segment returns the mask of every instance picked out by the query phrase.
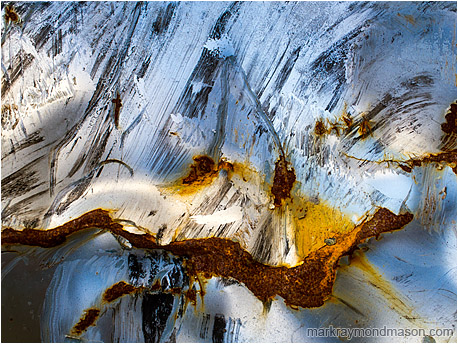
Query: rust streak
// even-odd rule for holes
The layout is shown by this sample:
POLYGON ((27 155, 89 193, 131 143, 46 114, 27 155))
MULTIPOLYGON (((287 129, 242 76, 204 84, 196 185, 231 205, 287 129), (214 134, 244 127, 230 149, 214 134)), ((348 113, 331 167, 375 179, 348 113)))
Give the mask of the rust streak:
POLYGON ((369 136, 370 135, 372 135, 372 125, 370 121, 364 116, 362 116, 362 119, 359 125, 358 132, 363 139, 369 136))
POLYGON ((452 169, 455 174, 457 173, 457 165, 456 167, 457 159, 457 149, 447 152, 443 152, 435 154, 428 154, 420 158, 414 158, 406 161, 405 163, 411 168, 415 166, 422 166, 423 164, 436 163, 449 165, 452 169))
MULTIPOLYGON (((334 237, 338 244, 330 246, 326 245, 307 256, 302 264, 293 268, 268 266, 258 262, 237 243, 227 239, 217 238, 195 239, 172 243, 162 246, 158 245, 151 234, 138 235, 125 231, 121 225, 110 218, 108 211, 98 209, 90 212, 64 225, 47 231, 32 229, 18 231, 8 228, 2 232, 2 244, 22 244, 49 247, 55 246, 65 241, 66 236, 76 231, 93 227, 105 229, 125 238, 138 248, 165 249, 176 255, 186 258, 186 265, 190 275, 210 277, 215 276, 235 279, 242 283, 262 301, 266 302, 278 295, 284 298, 285 302, 290 306, 313 307, 321 306, 331 294, 339 258, 354 251, 360 243, 370 237, 401 228, 412 220, 413 214, 396 215, 382 207, 368 220, 348 233, 334 237)), ((127 292, 134 291, 134 287, 120 282, 103 297, 108 300, 114 300, 127 292)), ((92 311, 86 318, 94 317, 96 313, 92 311)), ((82 323, 90 323, 84 318, 82 323)))
POLYGON ((287 162, 285 156, 281 155, 275 165, 274 181, 272 186, 271 191, 274 196, 274 203, 275 207, 279 207, 282 205, 282 201, 288 199, 286 198, 291 198, 290 193, 294 183, 296 181, 296 177, 294 169, 289 167, 289 162, 287 162))
POLYGON ((398 160, 388 159, 373 161, 359 158, 343 153, 346 157, 367 163, 371 163, 382 164, 386 163, 389 167, 391 164, 400 168, 406 172, 410 173, 414 167, 419 167, 423 165, 433 163, 441 165, 446 165, 450 166, 455 174, 457 173, 457 151, 455 148, 454 150, 443 152, 426 154, 420 157, 412 158, 408 160, 398 160))
POLYGON ((74 334, 79 335, 86 331, 89 327, 94 325, 100 313, 100 310, 95 308, 91 308, 86 310, 85 311, 79 322, 72 328, 71 333, 74 334))
POLYGON ((10 5, 6 5, 5 7, 5 11, 4 18, 6 22, 7 25, 9 22, 18 23, 20 22, 20 18, 15 9, 14 6, 10 5))
POLYGON ((112 103, 116 104, 115 105, 114 114, 114 120, 116 128, 119 128, 119 120, 120 112, 122 105, 121 99, 119 94, 117 91, 117 95, 115 99, 112 99, 112 103))
POLYGON ((190 167, 190 171, 187 177, 185 177, 182 181, 183 184, 191 184, 201 182, 207 177, 215 173, 217 170, 215 167, 215 162, 210 157, 206 156, 197 156, 193 158, 194 162, 190 167))
POLYGON ((140 288, 134 287, 134 286, 123 281, 120 281, 111 287, 106 290, 103 296, 103 301, 110 303, 119 298, 125 295, 132 294, 132 293, 137 292, 143 289, 144 288, 140 288))

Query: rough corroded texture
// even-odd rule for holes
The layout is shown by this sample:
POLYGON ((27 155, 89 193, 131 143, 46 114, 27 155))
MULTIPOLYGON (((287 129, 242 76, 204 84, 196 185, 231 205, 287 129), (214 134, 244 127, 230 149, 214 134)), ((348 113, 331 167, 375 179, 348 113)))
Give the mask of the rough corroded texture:
POLYGON ((315 135, 320 136, 322 136, 326 134, 327 132, 327 130, 325 125, 323 121, 324 120, 318 120, 315 125, 314 131, 315 135))
MULTIPOLYGON (((430 154, 425 156, 421 158, 411 159, 406 162, 409 166, 407 167, 407 171, 411 170, 412 167, 417 166, 421 166, 425 164, 433 163, 437 163, 449 165, 456 175, 457 171, 457 165, 456 167, 457 159, 457 153, 456 149, 452 151, 434 154, 430 154)), ((406 170, 406 166, 402 169, 406 170)))
POLYGON ((275 164, 275 172, 274 176, 273 185, 271 191, 274 196, 274 205, 277 207, 281 206, 283 200, 290 198, 290 193, 296 178, 295 172, 293 168, 288 166, 289 164, 286 159, 282 154, 275 164))
POLYGON ((79 335, 83 332, 87 330, 87 328, 95 324, 96 321, 100 313, 100 310, 93 308, 86 310, 84 314, 81 318, 79 322, 74 326, 71 332, 74 334, 79 335))
POLYGON ((190 166, 190 171, 187 177, 182 180, 183 184, 189 184, 200 181, 207 176, 213 173, 215 169, 215 165, 214 160, 207 156, 198 156, 193 158, 195 163, 190 166))
POLYGON ((120 281, 105 291, 104 295, 103 296, 103 300, 106 302, 112 302, 117 299, 125 295, 130 294, 139 290, 141 290, 141 288, 137 288, 132 285, 127 283, 123 281, 120 281))
POLYGON ((15 23, 19 22, 20 19, 15 9, 12 5, 9 5, 5 6, 5 12, 4 17, 5 21, 7 24, 11 22, 15 23))
POLYGON ((63 225, 50 230, 41 230, 26 228, 21 231, 17 231, 10 228, 5 228, 2 232, 2 244, 7 244, 11 243, 44 247, 54 247, 64 242, 67 236, 75 232, 85 229, 97 227, 113 230, 114 229, 122 229, 122 226, 112 221, 107 211, 98 209, 87 213, 82 216, 63 225))
MULTIPOLYGON (((292 268, 267 266, 258 262, 236 242, 226 239, 217 238, 197 239, 174 242, 163 246, 157 245, 152 235, 138 235, 125 231, 121 225, 112 221, 107 211, 99 209, 88 213, 79 218, 59 227, 46 231, 30 229, 18 232, 8 228, 2 232, 2 244, 13 244, 17 243, 47 247, 55 246, 63 242, 66 236, 78 230, 93 227, 103 228, 126 238, 136 247, 156 249, 161 248, 187 258, 187 266, 189 273, 193 275, 200 274, 206 277, 216 276, 229 278, 233 278, 245 284, 248 289, 262 301, 269 301, 277 295, 281 296, 289 306, 316 307, 321 306, 331 293, 338 261, 340 257, 353 251, 357 245, 370 237, 401 228, 412 220, 413 214, 396 215, 386 209, 382 208, 375 213, 372 218, 357 227, 351 232, 336 238, 336 244, 331 246, 325 246, 309 255, 302 264, 292 268)), ((135 291, 135 287, 123 282, 119 282, 105 292, 103 300, 110 302, 124 295, 135 291)))

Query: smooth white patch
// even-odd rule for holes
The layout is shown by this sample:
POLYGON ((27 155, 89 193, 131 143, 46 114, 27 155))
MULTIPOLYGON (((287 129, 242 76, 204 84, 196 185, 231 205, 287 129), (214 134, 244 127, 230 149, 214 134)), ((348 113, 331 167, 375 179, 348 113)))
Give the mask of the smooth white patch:
POLYGON ((218 225, 225 224, 241 220, 243 215, 242 207, 238 206, 234 206, 224 210, 216 212, 210 215, 197 215, 191 216, 192 221, 193 220, 198 224, 218 225))
POLYGON ((406 176, 389 171, 381 172, 383 171, 378 171, 371 177, 364 180, 370 185, 381 192, 388 197, 393 198, 400 199, 404 199, 407 195, 409 191, 412 184, 412 179, 406 176))
POLYGON ((174 123, 175 122, 177 124, 181 123, 183 120, 183 118, 181 114, 177 113, 178 114, 172 114, 170 115, 174 123))

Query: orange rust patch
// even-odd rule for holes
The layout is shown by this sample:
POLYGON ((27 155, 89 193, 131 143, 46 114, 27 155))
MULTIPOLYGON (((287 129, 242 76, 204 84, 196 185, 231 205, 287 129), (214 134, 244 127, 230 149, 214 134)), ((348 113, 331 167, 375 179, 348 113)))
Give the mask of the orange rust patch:
POLYGON ((408 168, 402 167, 402 163, 398 165, 405 171, 410 172, 413 167, 417 166, 421 166, 424 164, 435 163, 449 165, 452 169, 455 174, 457 174, 457 149, 447 152, 443 152, 435 154, 429 154, 421 158, 410 159, 404 163, 408 165, 408 168))
POLYGON ((15 9, 14 6, 10 5, 6 5, 5 7, 5 11, 4 18, 7 24, 10 22, 17 23, 20 21, 20 18, 15 9))
POLYGON ((223 158, 216 164, 212 158, 204 155, 200 155, 193 158, 194 162, 190 167, 190 171, 186 177, 178 180, 168 187, 163 190, 167 193, 173 192, 173 194, 183 196, 188 196, 196 193, 208 186, 218 177, 218 172, 221 170, 225 170, 229 173, 234 172, 234 165, 223 158))
POLYGON ((363 115, 362 120, 359 125, 358 132, 361 136, 362 138, 366 138, 367 136, 371 135, 372 132, 371 125, 370 121, 365 117, 363 115))
POLYGON ((72 328, 71 333, 78 335, 82 334, 85 330, 86 331, 89 327, 94 325, 100 313, 100 310, 95 308, 91 308, 86 310, 84 314, 81 318, 79 322, 72 328))
POLYGON ((125 295, 126 295, 142 290, 142 288, 137 288, 132 285, 127 283, 123 281, 120 281, 105 291, 103 298, 104 301, 109 303, 125 295))
POLYGON ((215 163, 210 157, 206 156, 197 156, 193 158, 194 162, 190 167, 190 171, 187 177, 182 180, 183 184, 191 184, 197 182, 201 182, 208 176, 216 172, 215 163))
POLYGON ((314 131, 315 135, 320 137, 325 135, 327 133, 327 129, 323 121, 320 118, 315 124, 315 126, 314 131))
MULTIPOLYGON (((162 246, 158 245, 150 234, 139 235, 125 231, 120 224, 113 222, 107 211, 99 209, 90 212, 62 226, 45 231, 31 229, 22 231, 6 229, 2 232, 2 244, 13 244, 18 243, 48 247, 55 246, 64 241, 66 236, 77 230, 94 227, 106 229, 129 240, 137 248, 164 249, 176 255, 186 257, 186 266, 190 274, 197 276, 216 276, 235 279, 244 284, 257 297, 264 302, 269 301, 277 295, 283 297, 286 303, 291 306, 312 307, 320 307, 331 294, 339 258, 354 251, 360 243, 370 237, 401 228, 412 220, 413 214, 396 215, 381 207, 371 219, 347 233, 334 236, 337 244, 324 246, 307 256, 302 264, 293 268, 268 266, 258 262, 237 243, 227 239, 215 238, 195 239, 172 243, 162 246)), ((93 323, 98 315, 98 310, 88 310, 85 317, 74 328, 85 329, 93 323)), ((119 282, 109 299, 123 295, 125 291, 133 289, 119 282)))
POLYGON ((333 238, 340 234, 344 234, 353 230, 355 226, 350 218, 324 201, 320 201, 318 204, 308 201, 304 201, 299 197, 295 196, 294 201, 287 209, 291 211, 291 215, 295 236, 295 240, 298 256, 302 258, 306 257, 310 254, 323 246, 333 242, 333 238))
POLYGON ((285 156, 281 155, 275 165, 274 180, 272 185, 271 192, 274 196, 274 203, 275 207, 279 207, 282 205, 282 201, 288 198, 291 198, 290 193, 296 178, 295 172, 293 168, 289 168, 289 162, 286 161, 285 156))

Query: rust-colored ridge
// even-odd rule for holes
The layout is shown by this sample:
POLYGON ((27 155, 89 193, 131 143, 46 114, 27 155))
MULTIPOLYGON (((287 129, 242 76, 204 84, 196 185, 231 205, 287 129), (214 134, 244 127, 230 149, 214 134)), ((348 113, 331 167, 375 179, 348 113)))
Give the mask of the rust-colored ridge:
POLYGON ((18 23, 20 22, 20 18, 15 9, 14 6, 10 5, 6 5, 5 7, 5 11, 4 18, 6 22, 7 25, 9 22, 18 23))
POLYGON ((416 166, 420 166, 424 164, 434 163, 445 164, 450 166, 455 174, 457 174, 457 149, 451 151, 434 154, 428 154, 420 158, 414 158, 406 161, 407 166, 400 164, 398 165, 407 172, 410 172, 412 168, 416 166))
POLYGON ((323 120, 319 119, 315 124, 314 132, 316 136, 320 137, 325 135, 328 131, 323 121, 323 120))
POLYGON ((78 323, 72 328, 71 333, 76 335, 80 335, 81 334, 89 328, 89 327, 94 325, 100 313, 100 310, 95 308, 89 308, 91 309, 87 309, 83 315, 78 323))
POLYGON ((271 191, 274 196, 274 203, 275 207, 279 207, 282 205, 282 201, 288 199, 286 198, 291 198, 290 193, 294 183, 296 179, 294 168, 289 167, 289 162, 287 162, 285 156, 281 155, 275 165, 274 179, 271 191))
MULTIPOLYGON (((244 284, 259 300, 267 302, 279 294, 289 306, 320 307, 331 294, 339 258, 355 250, 358 244, 370 237, 401 228, 412 220, 413 215, 409 213, 397 215, 382 207, 371 218, 349 232, 335 235, 335 245, 326 245, 308 255, 302 264, 293 268, 268 266, 258 262, 237 243, 227 239, 217 238, 195 239, 172 243, 162 246, 158 245, 150 234, 139 235, 125 231, 122 226, 111 219, 107 211, 99 209, 90 212, 62 226, 46 231, 31 229, 20 231, 5 229, 2 233, 2 244, 15 244, 38 245, 44 247, 51 247, 63 242, 68 235, 78 230, 95 227, 108 230, 129 240, 135 248, 164 249, 176 255, 185 257, 187 270, 191 275, 208 277, 215 276, 235 279, 244 284)), ((104 297, 105 301, 114 300, 128 292, 134 291, 133 287, 124 282, 119 282, 105 292, 104 297)), ((86 328, 92 324, 98 314, 94 309, 86 315, 75 327, 86 328)))
POLYGON ((201 182, 208 176, 215 173, 217 170, 215 166, 215 162, 210 157, 206 156, 197 156, 193 158, 194 162, 190 167, 190 171, 187 177, 182 180, 183 184, 191 184, 197 182, 201 182))
MULTIPOLYGON (((113 221, 106 210, 97 209, 87 213, 76 219, 68 222, 61 226, 48 230, 43 230, 26 228, 21 231, 17 231, 10 228, 6 228, 2 230, 2 244, 19 244, 46 247, 53 247, 61 244, 65 241, 67 236, 84 229, 93 228, 100 228, 110 230, 114 232, 123 231, 123 226, 113 221)), ((150 239, 153 240, 155 239, 150 234, 150 239)))
POLYGON ((125 295, 131 294, 138 291, 140 291, 144 288, 139 288, 132 286, 134 285, 129 284, 124 281, 120 281, 111 287, 106 290, 103 296, 103 301, 110 303, 119 298, 125 295))
POLYGON ((402 160, 386 159, 375 161, 369 161, 365 159, 356 158, 356 157, 348 155, 346 153, 342 153, 349 158, 365 162, 365 163, 370 162, 380 164, 384 164, 397 166, 407 173, 410 173, 414 167, 418 167, 424 165, 434 163, 440 166, 446 165, 452 168, 453 171, 456 175, 457 171, 457 150, 455 149, 450 151, 435 153, 431 153, 418 157, 412 158, 408 160, 402 160))
POLYGON ((320 307, 331 294, 338 262, 341 256, 350 253, 367 238, 401 228, 412 220, 413 214, 395 215, 387 209, 383 208, 378 210, 374 216, 362 225, 357 227, 351 232, 335 238, 336 244, 331 246, 325 246, 309 255, 301 265, 292 268, 267 266, 255 261, 249 253, 243 250, 239 244, 230 240, 217 238, 197 239, 171 243, 164 248, 175 254, 188 258, 187 265, 192 272, 235 279, 245 284, 261 301, 266 302, 278 295, 282 297, 289 306, 320 307))

